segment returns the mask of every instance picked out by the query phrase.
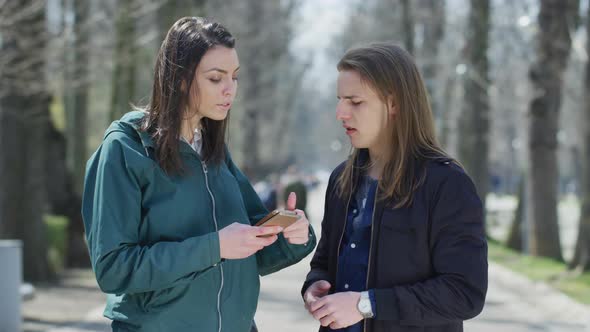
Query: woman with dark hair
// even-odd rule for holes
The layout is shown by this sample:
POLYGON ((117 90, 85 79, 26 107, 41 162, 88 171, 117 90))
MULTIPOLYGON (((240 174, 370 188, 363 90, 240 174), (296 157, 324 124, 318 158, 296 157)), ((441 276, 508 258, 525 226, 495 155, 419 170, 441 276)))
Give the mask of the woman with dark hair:
MULTIPOLYGON (((239 65, 233 36, 220 24, 195 17, 187 17, 179 20, 172 26, 161 46, 156 63, 152 94, 148 107, 126 114, 107 129, 102 144, 87 163, 83 204, 83 213, 86 235, 93 269, 100 287, 108 296, 105 316, 111 319, 113 331, 255 331, 253 320, 259 293, 259 276, 274 272, 299 261, 314 249, 315 237, 303 212, 297 211, 302 217, 288 228, 253 226, 267 211, 246 178, 233 162, 225 143, 228 115, 236 94, 239 65)), ((294 209, 296 199, 293 194, 287 208, 294 209)))
POLYGON ((411 56, 401 48, 386 42, 348 50, 338 64, 337 104, 336 115, 350 138, 353 149, 350 157, 333 171, 328 186, 320 241, 311 263, 311 269, 303 286, 302 293, 307 309, 321 324, 320 331, 339 329, 346 332, 423 331, 451 332, 463 330, 463 321, 477 315, 483 308, 487 287, 487 247, 483 222, 483 207, 472 182, 461 166, 441 149, 435 137, 432 115, 423 81, 411 56))

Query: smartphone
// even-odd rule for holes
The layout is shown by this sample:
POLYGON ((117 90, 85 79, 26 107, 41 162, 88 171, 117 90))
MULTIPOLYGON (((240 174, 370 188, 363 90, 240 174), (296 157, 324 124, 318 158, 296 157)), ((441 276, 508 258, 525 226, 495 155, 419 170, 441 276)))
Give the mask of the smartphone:
POLYGON ((258 222, 255 226, 279 226, 284 229, 299 220, 301 216, 294 211, 286 210, 274 210, 267 215, 258 222))

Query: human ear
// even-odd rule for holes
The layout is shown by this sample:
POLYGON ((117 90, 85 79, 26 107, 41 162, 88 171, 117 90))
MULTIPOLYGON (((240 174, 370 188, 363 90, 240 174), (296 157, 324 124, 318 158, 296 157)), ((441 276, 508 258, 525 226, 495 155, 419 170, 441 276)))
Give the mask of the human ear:
POLYGON ((398 110, 397 103, 396 104, 394 98, 390 98, 387 103, 388 109, 388 115, 392 117, 397 115, 398 114, 398 110))

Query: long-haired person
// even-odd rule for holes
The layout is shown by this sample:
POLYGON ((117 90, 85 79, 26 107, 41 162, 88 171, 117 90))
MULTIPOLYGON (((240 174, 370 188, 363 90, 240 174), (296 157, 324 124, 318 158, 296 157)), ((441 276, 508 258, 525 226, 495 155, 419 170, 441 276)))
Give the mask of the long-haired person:
POLYGON ((463 331, 463 320, 474 317, 482 310, 487 289, 487 246, 484 232, 482 204, 470 179, 458 162, 446 155, 435 139, 433 120, 425 86, 411 56, 401 48, 386 42, 349 50, 338 63, 337 104, 336 115, 350 139, 354 151, 348 159, 334 170, 329 180, 320 240, 302 291, 306 307, 321 324, 321 331, 338 329, 349 332, 435 331, 440 332, 463 331))
MULTIPOLYGON (((126 114, 107 129, 102 143, 87 163, 83 205, 83 216, 92 265, 100 288, 108 294, 105 316, 111 319, 113 331, 205 331, 248 332, 255 329, 253 321, 259 294, 259 275, 268 274, 295 263, 312 251, 315 245, 315 237, 303 212, 298 222, 286 228, 251 226, 268 213, 247 179, 233 162, 225 143, 228 116, 236 95, 239 67, 234 38, 221 24, 200 18, 188 17, 179 20, 172 26, 161 46, 156 63, 151 99, 147 107, 126 114)), ((294 196, 288 206, 294 209, 294 196)))

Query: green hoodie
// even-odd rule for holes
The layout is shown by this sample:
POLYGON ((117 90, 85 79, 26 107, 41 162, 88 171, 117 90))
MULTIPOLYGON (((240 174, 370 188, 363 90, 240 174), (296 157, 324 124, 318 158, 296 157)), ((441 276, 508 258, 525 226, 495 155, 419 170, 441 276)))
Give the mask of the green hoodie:
POLYGON ((88 161, 86 173, 82 212, 92 265, 100 288, 108 295, 104 316, 113 320, 113 331, 208 331, 245 332, 250 330, 256 309, 259 292, 259 276, 275 272, 299 261, 312 251, 317 241, 311 227, 308 245, 291 245, 282 236, 272 245, 245 259, 223 260, 220 256, 218 231, 234 222, 253 224, 263 217, 267 212, 249 182, 233 162, 227 150, 225 163, 218 165, 206 165, 186 142, 179 141, 181 157, 186 169, 185 176, 167 176, 153 159, 154 143, 148 134, 139 130, 138 123, 146 113, 135 111, 127 114, 108 128, 101 145, 88 161))

